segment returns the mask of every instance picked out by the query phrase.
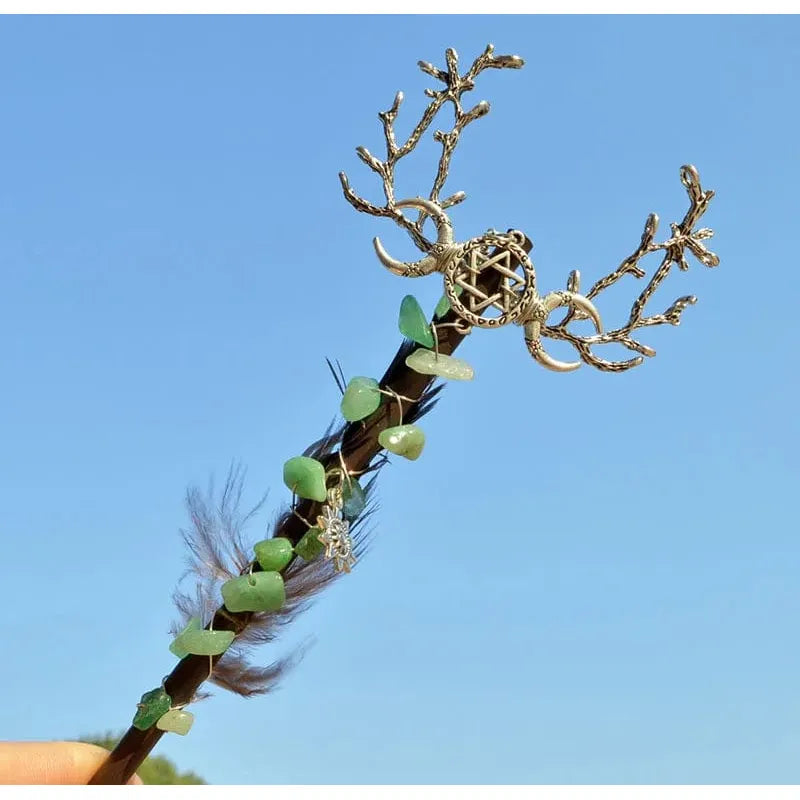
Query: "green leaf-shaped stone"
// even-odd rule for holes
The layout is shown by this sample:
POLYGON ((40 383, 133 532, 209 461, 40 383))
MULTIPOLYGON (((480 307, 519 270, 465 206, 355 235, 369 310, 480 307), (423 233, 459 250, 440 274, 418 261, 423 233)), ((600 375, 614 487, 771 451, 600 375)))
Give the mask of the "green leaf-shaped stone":
POLYGON ((324 465, 315 459, 303 456, 299 456, 290 459, 284 464, 283 477, 286 486, 298 496, 307 499, 311 499, 321 503, 327 499, 327 494, 324 465))
POLYGON ((204 629, 200 617, 192 617, 182 631, 178 634, 169 647, 170 652, 180 659, 184 658, 190 654, 183 646, 182 641, 182 636, 187 633, 193 631, 198 631, 204 629))
POLYGON ((356 479, 352 478, 344 481, 342 492, 343 506, 343 515, 348 521, 352 521, 362 513, 366 505, 366 494, 356 479))
POLYGON ((147 730, 153 726, 157 721, 161 717, 170 709, 172 702, 170 696, 166 693, 165 689, 161 686, 142 695, 137 710, 132 722, 133 726, 139 730, 147 730))
POLYGON ((222 585, 221 590, 226 608, 232 612, 250 612, 275 611, 281 608, 285 601, 285 589, 282 577, 278 572, 257 572, 232 579, 222 585))
POLYGON ((417 425, 409 424, 386 428, 380 433, 378 438, 380 445, 391 452, 411 460, 415 460, 420 456, 425 444, 425 434, 417 425))
POLYGON ((307 562, 311 562, 321 555, 325 548, 322 542, 319 541, 318 537, 322 531, 316 526, 309 529, 295 546, 295 552, 307 562))
POLYGON ((399 316, 399 329, 404 336, 426 347, 434 347, 434 338, 430 326, 420 305, 413 295, 407 295, 402 299, 399 316))
POLYGON ((372 378, 360 376, 350 379, 341 402, 341 412, 345 419, 352 422, 366 418, 380 406, 382 397, 380 392, 378 381, 372 378))
POLYGON ((189 732, 194 720, 194 714, 180 709, 171 709, 156 721, 156 727, 160 730, 171 732, 181 735, 185 735, 189 732))
POLYGON ((254 553, 259 564, 264 571, 281 571, 286 567, 293 557, 293 549, 291 541, 285 538, 277 537, 258 542, 254 546, 254 553))
POLYGON ((474 376, 474 370, 466 361, 443 354, 437 354, 429 350, 421 348, 416 350, 407 357, 405 362, 408 367, 421 374, 434 375, 453 380, 472 380, 474 376))

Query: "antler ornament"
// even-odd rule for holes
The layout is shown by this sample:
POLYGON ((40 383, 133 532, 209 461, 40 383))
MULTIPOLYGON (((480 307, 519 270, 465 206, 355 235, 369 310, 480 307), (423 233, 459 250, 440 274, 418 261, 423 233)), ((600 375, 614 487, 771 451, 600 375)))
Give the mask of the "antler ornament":
POLYGON ((393 127, 403 95, 398 93, 390 110, 381 113, 388 156, 382 162, 363 147, 356 148, 360 158, 382 178, 386 204, 377 207, 354 193, 344 172, 339 174, 346 199, 359 211, 391 218, 408 232, 415 245, 426 255, 412 262, 393 259, 376 236, 373 242, 379 261, 393 273, 405 277, 419 277, 438 272, 444 276, 444 294, 458 321, 454 323, 462 333, 469 333, 473 327, 496 328, 513 322, 523 327, 525 345, 533 358, 548 369, 561 372, 576 370, 583 362, 605 371, 620 372, 643 363, 643 356, 654 356, 656 351, 631 336, 637 328, 666 323, 678 326, 683 309, 697 301, 692 295, 678 298, 664 313, 646 317, 643 308, 675 263, 687 270, 686 250, 707 267, 717 266, 720 260, 702 244, 714 234, 709 228, 694 229, 715 192, 702 189, 696 168, 689 165, 681 167, 681 179, 689 194, 690 206, 681 223, 672 223, 672 236, 661 244, 654 241, 659 218, 654 214, 648 216, 640 245, 620 266, 595 282, 586 295, 580 294, 580 274, 571 272, 565 288, 541 296, 537 290, 535 269, 524 247, 526 235, 515 229, 503 234, 493 230, 463 242, 454 242, 453 224, 444 210, 466 199, 463 192, 439 199, 461 131, 467 124, 488 113, 489 105, 484 100, 465 113, 460 102, 463 94, 474 87, 474 78, 485 68, 520 68, 525 63, 517 56, 495 56, 491 44, 462 77, 458 72, 458 56, 452 48, 446 51, 447 70, 440 70, 425 62, 419 62, 420 69, 446 84, 444 90, 425 90, 432 99, 406 143, 398 147, 393 127), (412 151, 445 102, 453 103, 456 121, 450 132, 435 131, 433 137, 443 148, 430 197, 395 200, 393 184, 396 162, 412 151), (638 264, 644 256, 663 250, 662 263, 633 304, 627 324, 603 333, 600 313, 591 300, 627 273, 643 279, 645 273, 638 264), (552 358, 543 347, 542 337, 564 340, 574 346, 581 361, 565 362, 552 358), (641 355, 624 361, 608 361, 594 354, 593 347, 616 342, 641 355), (567 328, 573 321, 591 319, 597 332, 593 335, 576 335, 567 328), (423 223, 430 217, 438 232, 435 242, 429 242, 422 234, 423 223), (551 314, 558 308, 568 309, 565 317, 555 325, 546 324, 551 314), (420 212, 415 221, 403 213, 406 208, 420 212))

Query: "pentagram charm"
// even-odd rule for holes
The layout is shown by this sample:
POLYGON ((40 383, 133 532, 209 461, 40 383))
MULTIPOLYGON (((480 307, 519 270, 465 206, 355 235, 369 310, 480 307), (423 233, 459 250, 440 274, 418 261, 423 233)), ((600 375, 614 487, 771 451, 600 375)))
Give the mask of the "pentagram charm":
POLYGON ((340 572, 350 572, 357 560, 353 552, 352 539, 349 530, 349 522, 340 516, 342 504, 340 495, 334 490, 330 490, 328 504, 323 506, 322 514, 317 517, 317 524, 321 531, 318 537, 319 541, 325 545, 325 558, 333 560, 335 571, 340 572))
POLYGON ((516 230, 508 234, 487 233, 466 242, 459 257, 452 258, 444 269, 444 288, 451 306, 456 314, 471 325, 487 328, 499 327, 517 320, 529 307, 536 294, 534 267, 520 243, 525 236, 516 230), (481 288, 490 272, 499 273, 500 280, 496 290, 489 295, 481 288))

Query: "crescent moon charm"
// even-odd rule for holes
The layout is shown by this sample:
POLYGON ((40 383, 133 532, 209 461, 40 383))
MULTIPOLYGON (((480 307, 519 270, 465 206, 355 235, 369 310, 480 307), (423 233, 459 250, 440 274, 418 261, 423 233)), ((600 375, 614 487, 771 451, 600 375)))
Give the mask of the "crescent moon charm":
POLYGON ((433 201, 419 197, 399 201, 394 204, 394 208, 414 208, 428 214, 435 223, 437 230, 437 241, 433 246, 429 255, 415 262, 405 262, 392 258, 385 249, 378 236, 373 239, 374 248, 381 263, 394 274, 406 277, 419 277, 443 270, 460 248, 453 243, 453 227, 445 212, 433 201))
POLYGON ((524 337, 527 348, 533 358, 541 365, 553 371, 562 372, 568 372, 573 371, 581 366, 581 361, 573 362, 565 362, 555 359, 544 350, 541 341, 541 329, 550 313, 558 307, 567 307, 582 311, 592 320, 598 333, 602 332, 602 325, 599 313, 594 305, 584 296, 571 291, 559 291, 548 294, 545 298, 538 300, 524 326, 524 337))

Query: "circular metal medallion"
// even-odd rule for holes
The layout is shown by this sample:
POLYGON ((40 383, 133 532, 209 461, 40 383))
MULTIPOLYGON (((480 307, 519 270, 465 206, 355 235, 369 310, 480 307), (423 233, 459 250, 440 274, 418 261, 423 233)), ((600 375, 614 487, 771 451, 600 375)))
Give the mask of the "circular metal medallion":
POLYGON ((534 267, 526 252, 517 241, 507 235, 488 233, 465 242, 460 257, 453 259, 444 269, 444 288, 451 306, 456 314, 471 325, 486 328, 499 327, 515 321, 530 307, 536 295, 534 267), (489 296, 482 287, 487 283, 496 284, 497 280, 492 272, 499 274, 499 283, 489 296))

